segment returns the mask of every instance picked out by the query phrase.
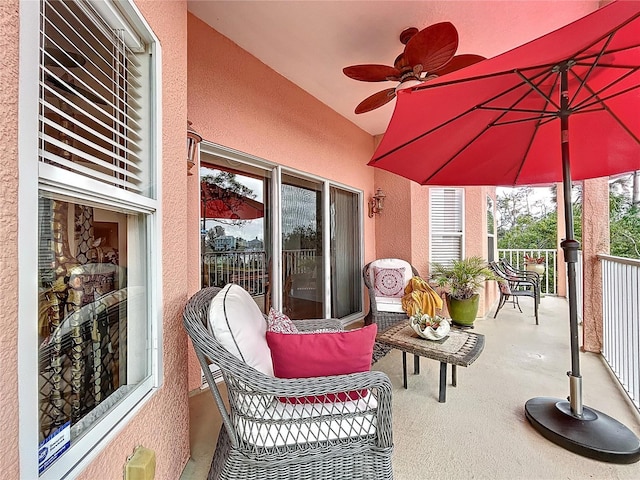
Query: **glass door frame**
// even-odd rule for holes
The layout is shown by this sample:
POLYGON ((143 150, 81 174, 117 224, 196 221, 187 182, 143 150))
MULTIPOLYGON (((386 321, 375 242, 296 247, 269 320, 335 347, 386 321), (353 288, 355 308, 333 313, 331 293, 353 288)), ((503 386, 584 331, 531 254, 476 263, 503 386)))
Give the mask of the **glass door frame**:
MULTIPOLYGON (((282 290, 283 286, 282 277, 283 266, 282 259, 282 200, 281 191, 283 174, 291 175, 302 179, 322 183, 322 214, 323 218, 322 227, 323 237, 322 242, 323 254, 324 309, 324 318, 331 318, 330 221, 330 188, 335 187, 356 194, 358 199, 358 221, 360 251, 359 266, 361 271, 364 264, 364 212, 363 208, 364 194, 362 190, 325 178, 293 168, 277 164, 246 153, 204 140, 199 145, 201 153, 214 156, 227 161, 230 168, 241 170, 244 165, 265 170, 271 172, 271 196, 270 200, 273 211, 278 213, 273 215, 273 221, 271 232, 272 257, 273 261, 270 281, 272 285, 271 292, 271 305, 277 310, 282 311, 282 290)), ((339 320, 346 326, 364 317, 365 293, 361 284, 360 298, 361 304, 361 310, 339 320)), ((201 279, 201 270, 199 274, 201 279)))

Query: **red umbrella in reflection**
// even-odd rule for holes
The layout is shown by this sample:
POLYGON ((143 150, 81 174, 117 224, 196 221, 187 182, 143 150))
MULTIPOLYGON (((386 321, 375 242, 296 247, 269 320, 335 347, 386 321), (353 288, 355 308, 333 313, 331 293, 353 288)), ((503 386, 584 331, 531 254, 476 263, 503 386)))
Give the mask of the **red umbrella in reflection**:
POLYGON ((233 191, 216 185, 205 182, 201 182, 201 217, 211 219, 248 220, 260 218, 264 217, 264 206, 262 203, 233 191))
POLYGON ((621 463, 640 461, 640 441, 629 429, 607 415, 582 405, 582 379, 579 366, 576 277, 575 266, 579 244, 573 237, 571 181, 607 176, 640 169, 640 2, 618 0, 571 24, 503 54, 399 93, 394 113, 387 131, 369 164, 398 174, 426 185, 528 185, 562 181, 565 201, 566 240, 562 243, 567 263, 571 344, 570 401, 546 397, 533 398, 525 404, 525 416, 542 435, 567 449, 600 460, 621 463))

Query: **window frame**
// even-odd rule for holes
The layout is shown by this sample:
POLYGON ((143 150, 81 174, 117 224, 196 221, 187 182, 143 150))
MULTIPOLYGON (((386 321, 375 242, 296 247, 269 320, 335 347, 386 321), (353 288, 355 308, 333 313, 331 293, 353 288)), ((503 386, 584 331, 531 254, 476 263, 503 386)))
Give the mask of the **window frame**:
MULTIPOLYGON (((359 266, 360 272, 364 265, 364 191, 330 179, 316 175, 291 167, 279 164, 205 140, 199 144, 200 153, 215 156, 230 162, 230 166, 241 164, 271 171, 272 193, 271 204, 274 210, 281 211, 281 181, 282 175, 290 175, 305 180, 322 183, 322 214, 324 219, 323 224, 323 251, 330 252, 330 205, 329 192, 331 187, 343 189, 357 195, 359 208, 357 221, 360 234, 358 241, 360 251, 359 266)), ((271 305, 278 310, 282 310, 282 264, 281 255, 275 255, 272 270, 272 294, 271 305)), ((281 252, 282 248, 282 228, 281 215, 277 215, 271 228, 272 236, 271 240, 274 251, 281 252)), ((347 326, 361 319, 364 315, 365 295, 364 288, 361 288, 361 310, 345 317, 340 320, 343 325, 347 326)), ((325 286, 331 286, 330 261, 330 255, 323 255, 323 270, 325 286)), ((325 318, 331 318, 331 288, 324 288, 324 312, 325 318)))
POLYGON ((162 309, 161 282, 162 274, 161 249, 155 247, 162 242, 161 138, 161 48, 159 40, 134 4, 129 0, 118 1, 118 9, 110 1, 98 6, 101 15, 109 14, 109 22, 126 22, 129 31, 142 32, 152 58, 147 78, 150 95, 149 115, 150 135, 148 143, 152 183, 156 186, 153 198, 147 198, 114 188, 78 174, 73 174, 39 161, 39 96, 34 94, 39 88, 40 2, 36 9, 32 0, 21 0, 19 7, 20 31, 18 105, 19 116, 18 131, 18 172, 20 181, 18 187, 18 304, 19 324, 17 344, 18 358, 19 447, 21 477, 45 480, 73 478, 86 468, 135 416, 162 384, 162 309), (38 236, 32 233, 38 231, 38 217, 37 200, 40 189, 69 197, 75 201, 101 204, 110 209, 118 209, 145 214, 148 234, 145 245, 149 253, 149 264, 146 274, 148 279, 149 325, 149 376, 139 383, 134 390, 99 420, 88 432, 84 434, 55 462, 39 476, 38 471, 38 439, 39 433, 38 396, 38 338, 37 331, 38 303, 32 300, 38 297, 38 279, 31 272, 38 272, 38 236))
POLYGON ((492 196, 487 194, 487 246, 488 244, 487 253, 487 261, 491 262, 495 260, 496 256, 497 237, 496 228, 496 202, 492 196), (488 219, 489 211, 491 211, 491 217, 493 220, 493 224, 491 225, 491 229, 489 229, 489 224, 488 219))

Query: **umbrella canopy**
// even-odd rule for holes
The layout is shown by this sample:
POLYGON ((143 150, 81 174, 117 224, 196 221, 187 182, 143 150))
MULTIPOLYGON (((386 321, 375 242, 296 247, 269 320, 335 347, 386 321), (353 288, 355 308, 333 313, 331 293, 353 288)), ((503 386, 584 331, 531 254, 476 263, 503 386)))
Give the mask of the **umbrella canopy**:
POLYGON ((640 2, 624 2, 613 3, 569 25, 501 55, 431 81, 423 86, 401 91, 389 126, 369 165, 387 170, 423 184, 446 185, 493 185, 504 186, 554 183, 563 180, 561 153, 561 130, 555 120, 564 115, 571 115, 569 137, 572 158, 571 173, 573 180, 606 176, 640 169, 640 2), (565 67, 568 74, 568 104, 564 113, 560 104, 560 75, 565 67))
POLYGON ((369 164, 425 184, 438 185, 517 185, 546 184, 562 181, 565 204, 566 240, 562 243, 567 264, 571 345, 570 401, 544 397, 530 399, 525 406, 526 418, 547 438, 572 451, 604 461, 628 463, 640 460, 640 440, 622 424, 602 413, 582 405, 582 378, 580 374, 575 267, 579 245, 574 239, 571 203, 571 181, 607 176, 640 169, 640 2, 618 0, 571 24, 501 55, 481 62, 409 90, 401 91, 389 127, 369 164))
POLYGON ((264 217, 264 206, 262 203, 233 191, 219 186, 205 182, 201 182, 201 218, 239 220, 248 220, 260 218, 264 217))

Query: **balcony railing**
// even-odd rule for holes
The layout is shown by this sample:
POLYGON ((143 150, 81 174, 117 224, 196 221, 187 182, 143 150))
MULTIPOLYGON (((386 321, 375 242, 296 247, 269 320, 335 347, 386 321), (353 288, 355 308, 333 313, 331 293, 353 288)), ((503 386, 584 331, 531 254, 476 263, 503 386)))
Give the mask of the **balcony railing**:
MULTIPOLYGON (((210 286, 222 286, 228 283, 235 283, 240 285, 253 296, 265 295, 267 286, 269 272, 267 266, 266 251, 233 251, 231 252, 209 252, 202 255, 202 265, 203 287, 210 286)), ((294 274, 305 273, 312 270, 316 260, 317 252, 313 249, 300 249, 282 251, 283 261, 284 279, 294 274)))
POLYGON ((603 342, 602 355, 636 407, 640 410, 640 260, 617 257, 606 255, 597 256, 602 264, 603 310, 603 342))
POLYGON ((541 287, 542 293, 556 295, 557 293, 557 251, 553 249, 498 249, 498 257, 503 258, 516 268, 521 269, 525 269, 525 255, 529 257, 538 258, 544 257, 544 261, 542 264, 546 268, 541 280, 541 287))
POLYGON ((241 286, 253 296, 264 295, 266 291, 268 276, 266 257, 266 251, 241 251, 237 252, 214 252, 202 254, 202 286, 222 286, 228 283, 235 283, 241 286))

